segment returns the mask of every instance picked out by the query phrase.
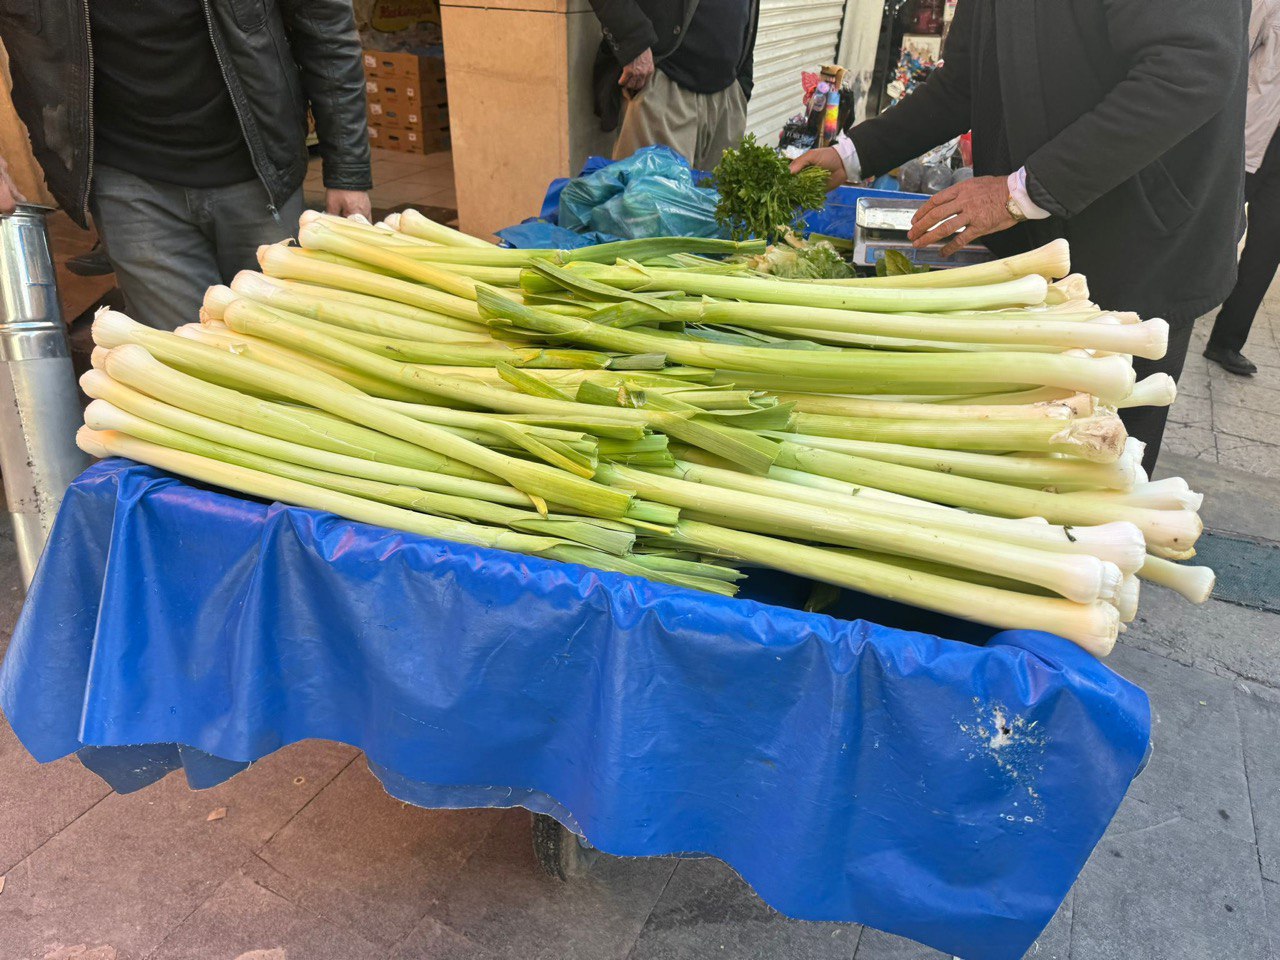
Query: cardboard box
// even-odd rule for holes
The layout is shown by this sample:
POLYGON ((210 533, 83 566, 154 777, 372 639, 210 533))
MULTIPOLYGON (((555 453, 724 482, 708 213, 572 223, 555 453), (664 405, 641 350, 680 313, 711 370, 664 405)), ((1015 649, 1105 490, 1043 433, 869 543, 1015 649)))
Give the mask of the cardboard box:
POLYGON ((422 85, 416 82, 399 78, 371 78, 366 81, 366 94, 369 102, 413 104, 431 104, 442 105, 447 103, 447 93, 443 84, 438 85, 434 84, 422 85))
POLYGON ((399 81, 403 85, 432 87, 445 85, 446 71, 444 58, 437 56, 423 56, 413 53, 387 52, 365 49, 362 60, 366 79, 386 82, 399 81))
POLYGON ((426 154, 449 146, 449 117, 443 58, 406 53, 366 50, 363 57, 366 76, 366 89, 371 143, 382 148, 426 154))
POLYGON ((450 144, 448 126, 403 123, 388 119, 384 119, 378 122, 369 124, 370 142, 372 146, 404 152, 424 154, 446 149, 450 144))
POLYGON ((412 53, 399 53, 375 51, 365 51, 363 60, 367 77, 386 79, 398 78, 412 81, 416 83, 421 73, 419 62, 422 58, 412 53))
POLYGON ((370 103, 368 117, 370 123, 385 125, 401 126, 419 128, 423 126, 423 114, 414 106, 405 107, 398 104, 392 104, 370 103))
POLYGON ((448 104, 441 102, 423 102, 415 98, 407 97, 368 97, 367 104, 368 114, 370 118, 393 114, 400 115, 413 114, 423 117, 439 117, 448 119, 448 104))

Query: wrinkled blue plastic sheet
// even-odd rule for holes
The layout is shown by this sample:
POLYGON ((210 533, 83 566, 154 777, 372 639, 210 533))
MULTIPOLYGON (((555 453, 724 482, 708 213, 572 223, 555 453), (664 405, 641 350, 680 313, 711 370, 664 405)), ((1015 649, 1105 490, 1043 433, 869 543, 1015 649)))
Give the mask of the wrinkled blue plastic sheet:
POLYGON ((722 233, 714 215, 718 198, 715 191, 698 186, 687 160, 668 146, 646 146, 627 157, 575 178, 559 189, 557 225, 579 233, 593 232, 628 239, 675 236, 716 237, 722 233))
POLYGON ((972 960, 1011 960, 1023 954, 1066 894, 1142 762, 1151 724, 1146 695, 1071 643, 1047 634, 989 630, 848 594, 834 617, 801 612, 808 585, 763 571, 748 580, 747 599, 730 600, 579 567, 423 538, 199 488, 126 460, 109 460, 90 468, 69 490, 0 674, 0 702, 21 741, 42 762, 74 753, 118 789, 136 789, 182 767, 195 787, 211 786, 286 744, 317 737, 359 746, 391 794, 424 806, 524 806, 556 816, 605 852, 630 856, 701 852, 730 863, 772 906, 795 918, 864 922, 972 960))
POLYGON ((541 218, 530 218, 521 223, 495 231, 495 235, 507 246, 515 248, 565 250, 583 247, 618 239, 609 235, 594 233, 581 234, 573 232, 541 218))
POLYGON ((537 219, 505 229, 496 233, 515 247, 552 246, 557 235, 543 225, 556 226, 598 242, 661 236, 719 237, 722 233, 714 218, 715 192, 699 186, 710 174, 691 169, 687 160, 668 147, 651 145, 617 162, 598 156, 589 156, 576 178, 557 178, 550 183, 537 219), (542 228, 539 233, 529 234, 519 228, 532 224, 542 228))

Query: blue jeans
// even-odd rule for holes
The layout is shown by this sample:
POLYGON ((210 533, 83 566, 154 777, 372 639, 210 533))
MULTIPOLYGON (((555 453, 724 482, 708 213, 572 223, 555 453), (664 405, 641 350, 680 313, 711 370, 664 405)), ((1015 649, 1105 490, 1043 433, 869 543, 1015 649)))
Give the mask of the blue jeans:
POLYGON ((199 319, 199 310, 207 287, 229 282, 239 270, 257 268, 256 248, 294 236, 304 204, 301 188, 272 215, 264 186, 256 180, 217 188, 187 188, 145 179, 121 170, 99 164, 94 166, 90 208, 131 317, 156 328, 170 330, 199 319))

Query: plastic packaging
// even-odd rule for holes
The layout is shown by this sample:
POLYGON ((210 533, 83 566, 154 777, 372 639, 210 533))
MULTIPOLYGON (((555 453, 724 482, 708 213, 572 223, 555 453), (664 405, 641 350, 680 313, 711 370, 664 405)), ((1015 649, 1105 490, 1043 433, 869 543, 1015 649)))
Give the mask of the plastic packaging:
POLYGON ((923 165, 923 179, 919 189, 923 192, 932 195, 952 185, 953 181, 953 174, 949 165, 941 163, 923 165))
POLYGON ((687 161, 667 146, 654 146, 642 149, 631 156, 568 182, 560 192, 558 221, 560 226, 578 233, 594 232, 624 239, 633 239, 664 236, 714 237, 723 235, 714 214, 717 197, 714 191, 698 187, 687 161))
POLYGON ((816 136, 821 136, 825 121, 827 98, 830 88, 825 82, 820 82, 811 97, 808 112, 810 131, 816 136))
POLYGON ((828 94, 826 104, 823 129, 823 141, 829 143, 835 140, 839 132, 840 98, 840 92, 838 88, 832 88, 828 94))
POLYGON ((924 179, 924 168, 920 160, 916 159, 908 162, 901 167, 898 174, 899 188, 905 192, 921 192, 924 179))

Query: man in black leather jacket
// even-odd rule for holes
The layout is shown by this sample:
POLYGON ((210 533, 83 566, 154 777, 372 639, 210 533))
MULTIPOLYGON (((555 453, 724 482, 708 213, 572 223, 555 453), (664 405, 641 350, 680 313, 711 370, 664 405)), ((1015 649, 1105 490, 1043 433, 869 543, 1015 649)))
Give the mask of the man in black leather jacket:
MULTIPOLYGON (((370 162, 361 51, 350 0, 136 0, 130 3, 89 3, 84 0, 0 0, 0 36, 9 54, 15 104, 30 133, 34 154, 59 205, 83 227, 91 214, 104 239, 128 307, 139 320, 167 329, 195 320, 204 290, 255 264, 256 247, 292 236, 302 209, 302 186, 307 170, 307 106, 315 117, 329 212, 369 214, 370 162)), ((7 173, 0 172, 0 212, 11 210, 18 197, 7 173)))

